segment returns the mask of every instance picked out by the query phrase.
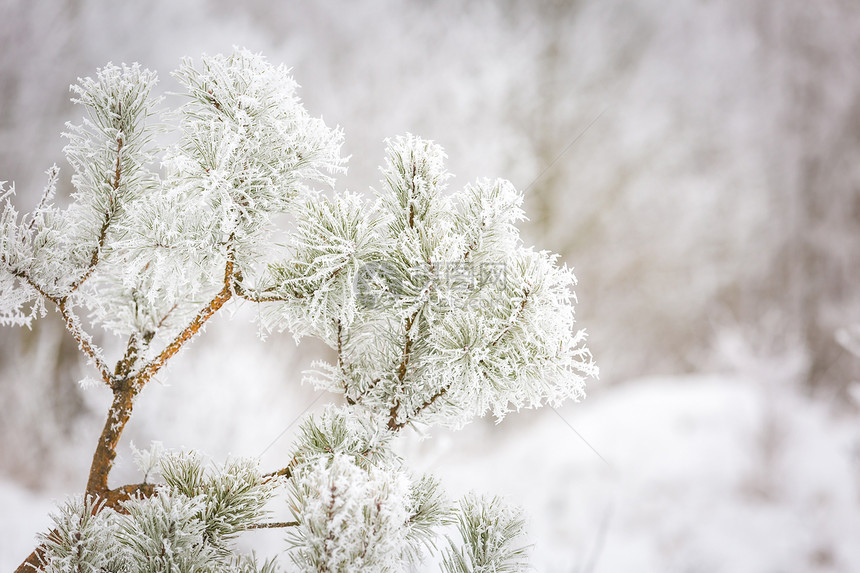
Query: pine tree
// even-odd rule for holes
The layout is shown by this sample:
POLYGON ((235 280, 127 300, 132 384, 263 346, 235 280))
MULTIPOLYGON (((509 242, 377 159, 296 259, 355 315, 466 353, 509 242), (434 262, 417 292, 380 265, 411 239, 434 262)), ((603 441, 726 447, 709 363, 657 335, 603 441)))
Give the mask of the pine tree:
POLYGON ((174 75, 184 88, 186 101, 174 111, 160 112, 161 99, 151 97, 157 75, 138 66, 107 66, 74 86, 75 102, 86 108, 83 123, 68 126, 66 151, 75 190, 67 209, 52 204, 60 170, 52 167, 42 199, 33 212, 21 217, 12 202, 14 187, 3 187, 0 221, 0 323, 25 326, 54 308, 113 397, 83 495, 64 504, 37 549, 18 571, 275 571, 279 565, 236 554, 231 541, 243 531, 261 527, 285 528, 291 567, 300 571, 397 571, 438 548, 446 526, 458 525, 460 541, 448 539, 443 558, 446 571, 513 571, 524 567, 523 520, 499 499, 468 497, 457 506, 447 501, 434 477, 414 475, 392 451, 390 442, 408 425, 460 427, 487 412, 500 419, 513 410, 581 398, 585 379, 598 373, 574 319, 573 273, 549 253, 524 247, 517 230, 523 196, 506 181, 481 180, 453 194, 446 191, 445 154, 437 144, 409 135, 388 140, 381 185, 373 197, 327 191, 346 164, 340 153, 343 135, 305 112, 287 70, 247 51, 184 62, 174 75), (200 333, 207 320, 235 298, 259 304, 262 327, 318 338, 332 348, 336 361, 313 363, 307 379, 317 387, 343 396, 343 403, 305 421, 291 457, 280 470, 264 474, 253 462, 236 460, 214 467, 196 452, 136 452, 144 481, 110 489, 108 479, 121 435, 141 390, 174 355, 200 333), (294 519, 284 523, 267 522, 266 502, 285 495, 294 519), (98 341, 113 335, 127 341, 113 368, 98 341), (279 247, 272 239, 282 214, 294 221, 288 246, 279 247), (176 143, 164 148, 154 143, 161 130, 172 131, 176 143), (90 317, 98 335, 86 331, 80 316, 90 317))

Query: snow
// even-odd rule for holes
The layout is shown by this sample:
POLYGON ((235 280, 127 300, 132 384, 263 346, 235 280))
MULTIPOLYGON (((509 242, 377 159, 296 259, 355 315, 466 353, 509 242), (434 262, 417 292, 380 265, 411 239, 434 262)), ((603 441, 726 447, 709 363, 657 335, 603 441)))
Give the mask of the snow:
POLYGON ((511 420, 513 428, 469 428, 461 436, 447 435, 408 447, 410 460, 417 465, 428 460, 452 495, 461 495, 472 489, 503 495, 524 507, 528 515, 533 569, 542 572, 657 572, 679 571, 724 572, 860 571, 860 549, 855 542, 860 530, 856 420, 829 415, 828 408, 782 388, 777 397, 755 382, 727 377, 696 377, 643 379, 605 392, 580 404, 560 408, 557 415, 548 409, 529 416, 529 424, 511 420), (566 426, 568 422, 588 443, 566 426), (606 461, 592 451, 590 443, 606 461), (501 440, 492 436, 501 431, 501 440))
POLYGON ((44 492, 37 494, 24 488, 15 482, 0 477, 0 571, 12 571, 34 550, 37 532, 46 530, 51 523, 50 514, 56 511, 55 499, 62 499, 62 495, 53 496, 44 492))
MULTIPOLYGON (((721 376, 648 378, 600 391, 579 404, 567 404, 555 413, 548 408, 512 416, 499 425, 476 423, 459 432, 433 431, 430 439, 404 438, 400 449, 416 470, 436 473, 452 498, 474 490, 501 496, 526 509, 533 570, 540 572, 662 573, 676 571, 749 573, 784 572, 848 572, 860 570, 858 486, 860 482, 860 430, 855 417, 834 414, 832 405, 810 400, 786 387, 771 387, 752 380, 721 376)), ((36 495, 9 481, 0 482, 0 570, 11 570, 32 549, 35 532, 47 526, 55 495, 36 495)), ((283 548, 282 535, 257 536, 262 544, 283 548)))

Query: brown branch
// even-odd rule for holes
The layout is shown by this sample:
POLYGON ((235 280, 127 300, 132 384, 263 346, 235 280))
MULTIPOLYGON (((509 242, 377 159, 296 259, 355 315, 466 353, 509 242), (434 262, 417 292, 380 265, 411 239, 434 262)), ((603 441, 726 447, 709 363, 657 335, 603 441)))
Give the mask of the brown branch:
MULTIPOLYGON (((62 317, 67 328, 77 342, 82 351, 94 362, 105 383, 110 387, 113 382, 113 378, 107 365, 100 357, 90 342, 90 338, 79 325, 74 314, 67 307, 67 300, 70 294, 76 291, 92 274, 99 261, 101 252, 104 247, 106 237, 116 206, 113 194, 109 195, 110 204, 103 223, 100 229, 96 246, 91 256, 86 270, 82 276, 70 285, 68 292, 63 296, 51 295, 33 280, 27 272, 14 268, 9 269, 13 274, 26 282, 41 295, 56 305, 62 317)), ((118 191, 121 181, 121 163, 123 144, 123 137, 117 137, 116 161, 113 181, 111 185, 114 194, 118 191)), ((9 268, 9 264, 4 255, 2 262, 9 268)))
MULTIPOLYGON (((401 389, 407 373, 408 364, 410 359, 412 347, 414 340, 410 335, 410 332, 418 314, 418 310, 407 319, 405 327, 405 341, 400 363, 397 372, 397 381, 399 389, 401 389)), ((395 396, 395 400, 390 410, 388 425, 389 429, 396 431, 403 426, 397 423, 397 419, 402 402, 399 396, 395 396)))
POLYGON ((417 166, 414 161, 414 157, 412 157, 412 168, 411 191, 408 203, 408 224, 409 228, 414 228, 414 199, 417 199, 417 192, 415 184, 415 179, 417 175, 417 166))
POLYGON ((138 348, 137 344, 138 338, 136 333, 132 333, 129 337, 126 350, 121 360, 116 363, 114 375, 119 378, 124 378, 128 375, 137 360, 138 354, 138 348))
POLYGON ((179 305, 178 301, 170 308, 160 320, 158 324, 156 325, 155 329, 156 331, 161 328, 172 313, 179 305))
MULTIPOLYGON (((397 418, 401 404, 399 398, 396 399, 395 404, 391 409, 388 424, 388 428, 393 431, 398 431, 407 425, 409 421, 425 410, 429 408, 438 400, 447 394, 451 386, 450 382, 441 388, 432 396, 423 403, 408 417, 403 422, 398 422, 397 418)), ((496 346, 501 339, 510 331, 522 315, 525 309, 530 292, 527 288, 523 294, 523 298, 519 307, 510 325, 503 329, 501 333, 494 339, 490 346, 496 346)), ((411 327, 411 322, 407 322, 407 344, 404 348, 404 355, 398 373, 398 381, 402 383, 409 357, 406 353, 411 349, 411 340, 408 336, 408 332, 411 327)), ((417 316, 413 315, 412 319, 417 316)))
POLYGON ((340 320, 336 320, 337 330, 337 360, 339 369, 343 380, 344 392, 344 396, 348 405, 352 405, 356 404, 356 400, 349 395, 349 389, 347 385, 347 371, 343 355, 342 324, 340 320))
MULTIPOLYGON (((77 323, 75 315, 66 309, 66 297, 60 298, 49 295, 31 279, 27 273, 16 270, 12 273, 24 280, 43 296, 56 304, 68 328, 84 352, 94 360, 104 380, 113 390, 114 398, 94 453, 85 493, 105 500, 105 505, 114 509, 121 508, 121 503, 134 495, 148 496, 154 494, 154 486, 147 484, 131 484, 112 490, 108 489, 108 477, 116 457, 116 449, 124 429, 132 413, 134 399, 151 377, 197 333, 206 321, 232 297, 233 259, 230 255, 225 266, 224 285, 221 291, 200 311, 186 328, 151 362, 132 378, 128 378, 137 351, 135 337, 130 337, 125 356, 116 365, 117 378, 111 374, 106 365, 98 356, 77 323)), ((45 548, 39 545, 15 572, 28 573, 41 567, 45 548)))
MULTIPOLYGON (((261 295, 255 292, 252 292, 245 289, 237 279, 234 283, 234 290, 236 295, 245 300, 256 303, 273 302, 287 302, 291 299, 280 295, 261 295)), ((294 298, 305 298, 300 294, 296 294, 294 298)))
POLYGON ((154 496, 156 492, 156 485, 147 483, 138 483, 136 484, 128 484, 108 491, 106 495, 102 497, 105 506, 120 512, 124 512, 122 504, 132 498, 146 498, 154 496))
POLYGON ((233 292, 232 283, 234 264, 232 256, 228 256, 225 268, 223 287, 209 303, 200 310, 194 318, 159 355, 146 365, 135 377, 136 384, 143 386, 163 367, 165 363, 179 351, 181 347, 197 334, 205 323, 228 301, 232 298, 233 292))
POLYGON ((355 398, 354 403, 361 403, 366 396, 370 392, 381 382, 382 378, 374 378, 370 383, 367 388, 363 391, 355 398))
POLYGON ((74 292, 85 282, 91 277, 99 261, 101 249, 103 248, 108 228, 113 215, 109 212, 105 214, 105 219, 100 230, 96 246, 92 254, 86 270, 83 275, 70 285, 69 290, 70 294, 74 292))
MULTIPOLYGON (((234 265, 232 254, 228 254, 225 270, 223 288, 207 305, 200 310, 188 326, 155 358, 132 377, 125 376, 114 380, 112 386, 114 398, 94 454, 86 490, 88 494, 101 495, 108 491, 108 479, 116 454, 116 448, 125 426, 131 416, 134 399, 148 382, 172 356, 200 330, 207 320, 232 297, 232 282, 234 265)), ((123 360, 117 366, 118 373, 123 367, 123 360)))
MULTIPOLYGON (((416 409, 411 416, 402 422, 396 422, 396 418, 393 417, 389 419, 389 429, 396 431, 402 429, 410 420, 432 406, 436 401, 446 395, 452 384, 448 383, 441 388, 432 396, 416 409)), ((513 327, 522 315, 525 309, 530 292, 527 288, 523 294, 523 298, 521 303, 511 324, 502 331, 489 346, 495 346, 513 327)))
POLYGON ((298 463, 298 457, 293 457, 287 466, 283 468, 263 475, 262 478, 262 483, 267 483, 272 480, 281 477, 288 479, 292 478, 292 470, 294 466, 298 463))
POLYGON ((451 382, 441 388, 437 393, 427 400, 414 412, 413 417, 417 415, 424 410, 432 406, 437 400, 445 395, 451 387, 451 382))
POLYGON ((267 483, 273 479, 280 477, 284 477, 288 479, 292 476, 292 461, 289 466, 273 472, 268 473, 263 475, 263 483, 267 483))
MULTIPOLYGON (((41 571, 44 563, 45 546, 40 544, 16 569, 14 573, 32 573, 35 571, 41 571)), ((54 533, 53 531, 49 536, 54 533)))
POLYGON ((0 256, 0 260, 6 267, 8 272, 14 276, 26 282, 29 286, 35 290, 42 296, 56 303, 59 298, 49 294, 29 276, 27 272, 19 269, 11 265, 4 255, 0 256))
MULTIPOLYGON (((439 399, 446 395, 452 385, 449 383, 444 386, 417 408, 409 418, 403 422, 392 424, 393 419, 389 419, 389 428, 395 431, 401 429, 413 418, 434 404, 439 399)), ((530 292, 527 288, 523 294, 523 299, 510 325, 503 330, 489 346, 496 346, 499 341, 510 331, 522 315, 525 309, 530 292)), ((487 372, 484 372, 485 377, 487 372)))
POLYGON ((7 268, 8 272, 26 283, 43 297, 55 304, 63 319, 65 325, 77 342, 82 351, 93 361, 106 384, 111 385, 113 378, 107 365, 99 356, 95 349, 89 341, 89 336, 85 333, 76 320, 77 317, 66 308, 66 297, 60 297, 50 294, 30 277, 29 273, 11 266, 4 256, 0 260, 7 268))
POLYGON ((112 403, 95 451, 93 457, 86 487, 87 494, 104 498, 108 492, 108 477, 116 457, 116 449, 125 426, 131 416, 134 399, 141 387, 127 379, 120 379, 113 387, 114 395, 112 403))
MULTIPOLYGON (((260 303, 267 302, 287 302, 291 299, 280 295, 269 294, 261 295, 255 291, 253 292, 246 289, 243 284, 243 277, 241 271, 236 271, 233 278, 233 286, 235 294, 241 298, 250 302, 260 303)), ((295 298, 305 298, 301 293, 292 295, 295 298)), ((262 292, 266 293, 273 291, 275 287, 270 287, 262 292)))

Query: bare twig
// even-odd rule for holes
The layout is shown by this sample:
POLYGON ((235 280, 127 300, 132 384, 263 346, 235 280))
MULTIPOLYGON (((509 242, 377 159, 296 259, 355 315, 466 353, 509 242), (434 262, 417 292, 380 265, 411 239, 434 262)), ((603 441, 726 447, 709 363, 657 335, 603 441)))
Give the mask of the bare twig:
MULTIPOLYGON (((241 277, 237 275, 233 285, 235 294, 239 297, 250 302, 258 303, 271 302, 287 302, 291 299, 280 295, 270 294, 261 294, 256 291, 251 291, 242 286, 241 277)), ((293 298, 304 298, 301 294, 297 294, 293 298)))
MULTIPOLYGON (((418 310, 407 319, 405 327, 405 340, 403 349, 401 355, 401 360, 397 370, 397 378, 398 390, 402 390, 403 385, 407 372, 413 344, 414 340, 410 333, 418 314, 418 310)), ((388 425, 389 429, 396 431, 404 425, 399 423, 398 424, 397 420, 402 402, 401 401, 399 395, 395 395, 394 403, 390 408, 388 425)))
POLYGON ((265 523, 253 524, 247 527, 248 530, 256 529, 279 528, 294 527, 299 525, 300 522, 294 521, 292 522, 277 522, 265 523))
POLYGON ((490 345, 491 347, 495 347, 506 334, 511 331, 521 317, 524 311, 531 291, 528 288, 523 291, 523 297, 520 305, 515 315, 507 327, 505 327, 497 337, 493 341, 490 345))
POLYGON ((51 299, 56 304, 59 311, 70 334, 74 337, 82 351, 92 360, 102 377, 105 383, 110 387, 113 383, 114 379, 107 364, 102 360, 100 351, 96 350, 91 341, 91 337, 84 331, 80 324, 78 317, 66 307, 66 298, 61 299, 51 299))
POLYGON ((341 320, 336 320, 337 336, 337 362, 343 382, 344 392, 344 396, 347 404, 352 405, 356 404, 356 400, 351 397, 349 393, 349 388, 347 382, 348 375, 343 355, 343 328, 341 320))

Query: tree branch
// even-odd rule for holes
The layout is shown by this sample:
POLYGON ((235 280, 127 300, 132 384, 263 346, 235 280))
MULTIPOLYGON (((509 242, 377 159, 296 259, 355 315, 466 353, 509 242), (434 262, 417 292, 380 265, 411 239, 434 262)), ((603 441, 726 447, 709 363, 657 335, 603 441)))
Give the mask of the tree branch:
MULTIPOLYGON (((40 544, 16 569, 14 573, 33 573, 36 571, 40 571, 44 562, 44 558, 45 548, 43 544, 40 544)), ((50 532, 49 536, 53 534, 55 532, 50 532)))
POLYGON ((91 256, 88 266, 84 274, 70 286, 69 294, 73 293, 85 282, 89 279, 99 262, 101 252, 104 247, 106 236, 116 210, 116 201, 114 196, 117 192, 119 188, 121 180, 121 163, 123 144, 123 140, 121 136, 117 138, 116 160, 115 165, 114 179, 111 185, 112 194, 109 197, 109 206, 99 233, 96 245, 91 256))
POLYGON ((267 483, 273 479, 280 477, 284 477, 288 479, 292 476, 292 466, 295 460, 292 460, 288 466, 279 470, 265 474, 263 476, 263 483, 267 483))
MULTIPOLYGON (((398 431, 407 425, 409 421, 425 410, 429 408, 438 400, 447 394, 451 386, 450 382, 441 388, 432 396, 428 399, 409 416, 404 420, 398 423, 397 418, 401 404, 400 400, 396 399, 395 406, 391 409, 388 427, 393 431, 398 431)), ((509 325, 503 329, 499 335, 491 342, 490 347, 496 346, 505 335, 512 330, 516 323, 522 315, 525 309, 531 291, 527 288, 523 293, 523 297, 521 303, 509 325)), ((398 373, 398 381, 402 382, 408 362, 408 355, 405 354, 411 349, 411 339, 407 337, 407 344, 404 348, 404 355, 398 373)), ((411 326, 411 322, 407 322, 407 333, 411 326)))
POLYGON ((113 387, 114 397, 95 451, 93 457, 86 487, 87 494, 104 498, 108 492, 108 479, 116 454, 116 449, 125 426, 130 418, 132 413, 134 398, 142 386, 138 386, 128 379, 124 378, 117 381, 113 387))
POLYGON ((104 382, 110 387, 114 380, 109 368, 100 356, 100 352, 96 350, 91 341, 91 337, 83 330, 76 315, 67 309, 66 304, 66 297, 58 300, 51 299, 57 304, 57 307, 63 319, 67 329, 78 343, 79 347, 93 362, 101 375, 104 382))
POLYGON ((146 365, 135 377, 135 384, 144 385, 163 367, 165 363, 181 349, 183 345, 196 335, 209 318, 213 315, 228 301, 232 298, 233 292, 232 283, 234 264, 232 255, 229 255, 225 267, 223 287, 209 303, 200 310, 194 318, 159 355, 146 365))
POLYGON ((136 333, 132 333, 129 337, 126 350, 120 361, 118 361, 115 367, 114 375, 121 378, 126 377, 132 369, 138 357, 138 338, 136 333))
POLYGON ((113 383, 113 378, 107 365, 100 357, 100 352, 97 352, 91 342, 91 338, 81 327, 76 315, 67 309, 66 302, 68 298, 52 295, 34 281, 27 272, 11 266, 4 256, 0 260, 12 275, 24 281, 40 295, 55 304, 62 317, 66 327, 78 343, 80 349, 93 361, 103 380, 109 386, 113 383))
MULTIPOLYGON (((229 253, 225 266, 223 289, 204 307, 200 310, 191 322, 159 355, 131 377, 127 376, 132 366, 124 366, 122 359, 117 365, 117 373, 128 367, 126 375, 113 381, 112 387, 114 398, 94 454, 86 490, 88 494, 101 495, 108 491, 108 479, 116 454, 116 448, 125 426, 130 418, 132 412, 134 399, 148 382, 172 356, 200 330, 207 320, 231 298, 234 266, 232 253, 229 253)), ((127 355, 132 351, 130 339, 127 355)))
POLYGON ((106 506, 117 511, 123 512, 122 504, 126 501, 133 498, 145 498, 152 497, 156 492, 156 488, 155 484, 143 483, 137 483, 135 484, 128 484, 108 491, 106 495, 102 498, 106 506))
POLYGON ((347 383, 347 372, 345 362, 343 357, 342 322, 338 320, 336 321, 337 331, 337 357, 338 367, 343 378, 344 396, 348 405, 352 405, 356 404, 356 400, 349 395, 349 389, 347 383))
MULTIPOLYGON (((256 292, 252 292, 244 288, 238 280, 234 284, 234 290, 236 295, 245 300, 256 303, 273 302, 287 302, 291 299, 278 295, 261 295, 256 292)), ((295 298, 304 298, 302 295, 295 295, 295 298)))
POLYGON ((266 523, 252 524, 247 527, 248 530, 259 529, 275 528, 279 528, 294 527, 299 525, 299 522, 295 521, 291 522, 276 522, 266 523))
MULTIPOLYGON (((408 364, 410 359, 412 347, 414 340, 411 336, 410 332, 418 314, 418 310, 407 319, 405 327, 405 342, 397 372, 397 377, 398 389, 401 390, 407 373, 408 364)), ((401 401, 399 395, 396 395, 390 410, 389 415, 388 428, 396 431, 404 425, 398 423, 397 419, 402 402, 401 401)))
POLYGON ((392 426, 390 419, 389 421, 389 428, 395 431, 399 430, 406 426, 412 419, 431 406, 439 399, 443 397, 450 390, 451 382, 445 385, 431 397, 415 410, 411 416, 410 416, 402 422, 396 423, 392 426))

